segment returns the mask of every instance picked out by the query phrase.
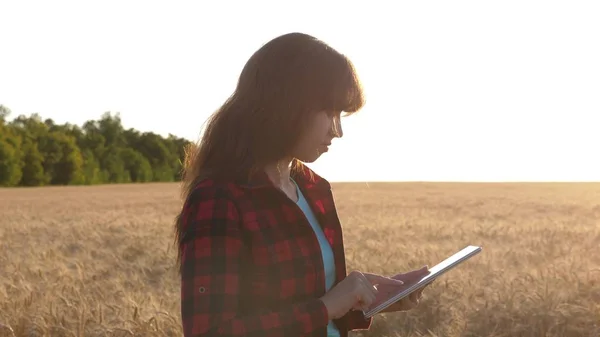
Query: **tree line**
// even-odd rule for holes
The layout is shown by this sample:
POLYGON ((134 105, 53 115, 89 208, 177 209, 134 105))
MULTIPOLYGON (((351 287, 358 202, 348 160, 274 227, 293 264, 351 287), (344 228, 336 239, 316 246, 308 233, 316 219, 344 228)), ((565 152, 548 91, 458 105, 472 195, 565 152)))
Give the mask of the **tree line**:
POLYGON ((132 128, 124 129, 119 114, 103 113, 100 119, 87 121, 81 126, 66 123, 61 125, 56 123, 51 119, 42 119, 37 112, 28 116, 21 115, 8 122, 10 111, 7 107, 0 105, 0 186, 90 185, 97 184, 144 182, 171 182, 180 180, 184 149, 189 141, 171 134, 166 138, 151 132, 141 132, 132 128))

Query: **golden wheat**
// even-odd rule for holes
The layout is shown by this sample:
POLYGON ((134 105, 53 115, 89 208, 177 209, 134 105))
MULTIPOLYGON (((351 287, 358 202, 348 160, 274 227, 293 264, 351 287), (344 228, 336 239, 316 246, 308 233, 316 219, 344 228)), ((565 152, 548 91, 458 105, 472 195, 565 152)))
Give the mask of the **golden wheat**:
MULTIPOLYGON (((435 263, 468 244, 483 245, 483 253, 436 281, 426 292, 422 304, 411 312, 377 315, 371 330, 351 334, 355 336, 600 336, 600 184, 495 184, 413 183, 379 184, 333 184, 343 228, 349 268, 389 275, 435 263)), ((175 253, 172 246, 172 220, 179 207, 178 184, 146 184, 85 187, 61 187, 0 189, 0 336, 182 336, 179 309, 179 282, 174 267, 175 253)))

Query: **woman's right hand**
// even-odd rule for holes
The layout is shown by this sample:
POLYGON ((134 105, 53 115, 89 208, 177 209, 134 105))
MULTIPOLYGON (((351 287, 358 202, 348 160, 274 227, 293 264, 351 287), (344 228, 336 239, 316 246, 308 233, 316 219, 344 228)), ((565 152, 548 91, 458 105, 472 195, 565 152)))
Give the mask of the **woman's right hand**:
POLYGON ((325 305, 328 311, 330 319, 336 319, 343 316, 352 309, 359 310, 368 310, 375 299, 378 291, 376 285, 390 285, 401 286, 404 284, 402 281, 379 275, 367 273, 363 273, 358 271, 352 271, 346 277, 323 296, 320 298, 325 305))

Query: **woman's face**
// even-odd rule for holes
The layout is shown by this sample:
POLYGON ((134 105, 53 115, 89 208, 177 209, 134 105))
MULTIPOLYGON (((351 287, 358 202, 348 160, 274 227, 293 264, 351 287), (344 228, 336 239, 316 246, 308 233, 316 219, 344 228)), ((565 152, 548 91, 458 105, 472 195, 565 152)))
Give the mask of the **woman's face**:
POLYGON ((301 135, 299 143, 296 146, 294 150, 293 157, 303 162, 313 162, 320 157, 323 153, 327 152, 333 138, 343 136, 341 124, 341 112, 333 114, 326 111, 321 111, 312 115, 307 128, 303 135, 301 135))

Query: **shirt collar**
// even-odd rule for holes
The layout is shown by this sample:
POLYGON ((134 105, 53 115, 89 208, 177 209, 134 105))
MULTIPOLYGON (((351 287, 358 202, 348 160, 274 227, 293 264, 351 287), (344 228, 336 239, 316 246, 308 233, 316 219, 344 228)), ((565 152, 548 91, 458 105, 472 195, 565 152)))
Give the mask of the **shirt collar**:
MULTIPOLYGON (((293 169, 290 173, 291 177, 301 189, 306 189, 331 190, 331 185, 327 180, 320 176, 304 164, 301 163, 297 169, 293 169)), ((268 187, 276 187, 269 178, 266 172, 261 170, 253 175, 249 180, 240 184, 241 187, 250 189, 254 189, 268 187)))

